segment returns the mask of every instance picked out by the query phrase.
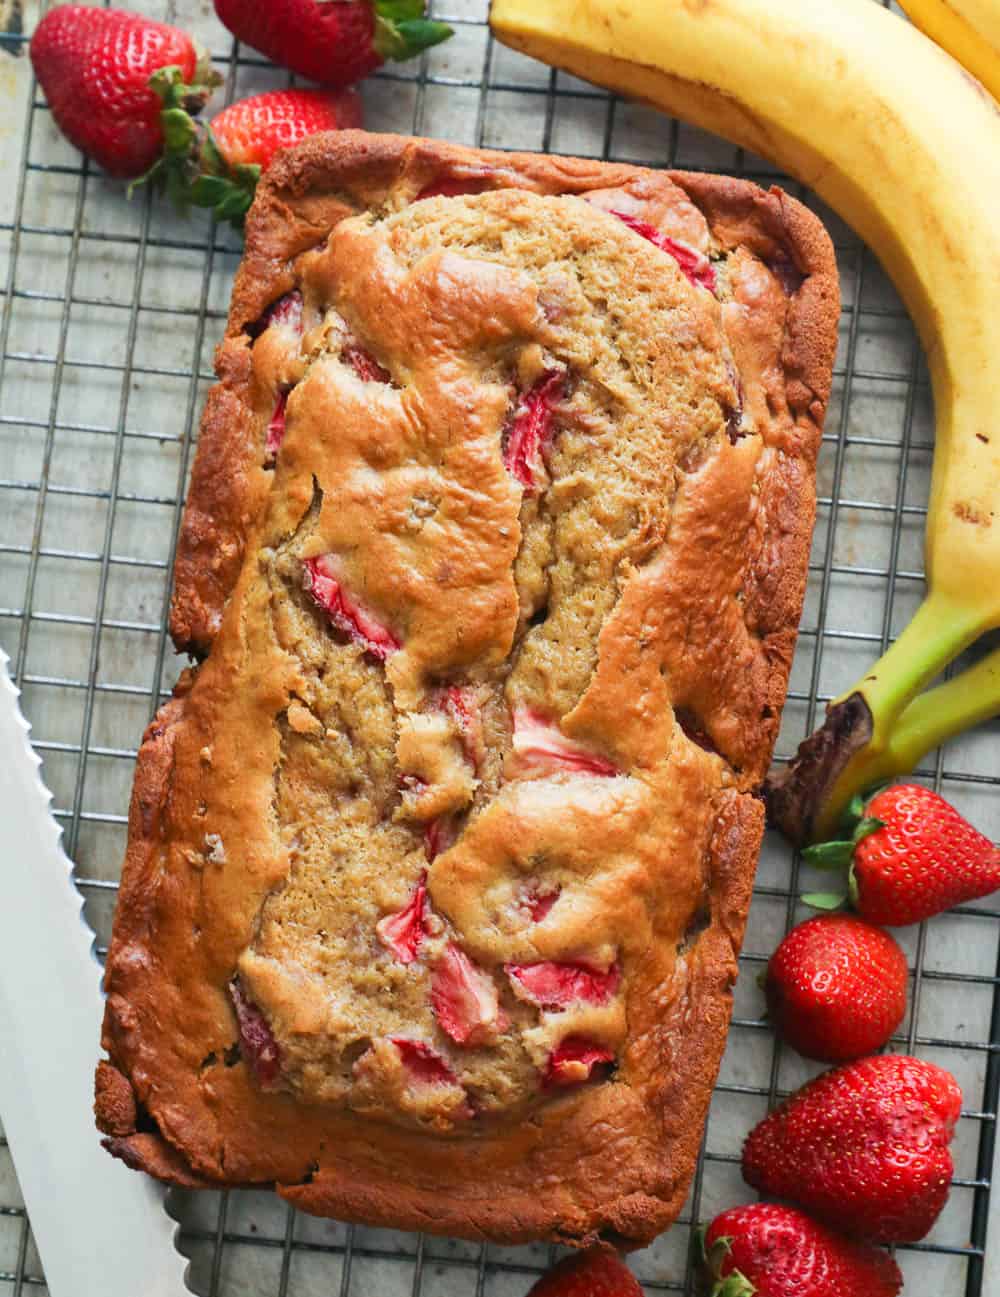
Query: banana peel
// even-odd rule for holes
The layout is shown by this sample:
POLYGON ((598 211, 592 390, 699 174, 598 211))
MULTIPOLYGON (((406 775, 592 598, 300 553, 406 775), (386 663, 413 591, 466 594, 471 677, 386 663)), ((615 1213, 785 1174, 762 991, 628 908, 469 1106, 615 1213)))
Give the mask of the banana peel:
POLYGON ((915 25, 955 58, 989 90, 996 100, 1000 100, 1000 7, 995 0, 901 0, 902 7, 915 25))
POLYGON ((809 186, 846 219, 879 256, 917 325, 928 358, 936 404, 937 430, 926 538, 927 597, 899 638, 857 684, 831 704, 825 724, 768 786, 771 816, 795 842, 828 836, 853 795, 881 779, 911 769, 925 750, 1000 711, 1000 652, 990 655, 962 676, 921 694, 949 663, 1000 622, 1000 224, 1000 109, 992 96, 951 57, 899 17, 867 0, 597 0, 492 0, 491 27, 497 39, 554 66, 685 119, 774 161, 809 186))

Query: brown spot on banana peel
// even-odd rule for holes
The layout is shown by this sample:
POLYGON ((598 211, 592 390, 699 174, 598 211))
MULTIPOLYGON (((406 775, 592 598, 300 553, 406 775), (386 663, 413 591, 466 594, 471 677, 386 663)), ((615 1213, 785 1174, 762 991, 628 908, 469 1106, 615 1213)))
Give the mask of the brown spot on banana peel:
POLYGON ((992 526, 994 512, 979 505, 974 502, 959 500, 952 505, 953 514, 962 521, 978 527, 988 528, 992 526))
POLYGON ((873 718, 868 705, 861 693, 853 693, 845 700, 830 707, 823 725, 800 744, 796 756, 785 767, 772 771, 765 780, 764 793, 770 822, 779 828, 793 843, 803 844, 812 840, 819 815, 850 760, 870 743, 873 732, 873 718))

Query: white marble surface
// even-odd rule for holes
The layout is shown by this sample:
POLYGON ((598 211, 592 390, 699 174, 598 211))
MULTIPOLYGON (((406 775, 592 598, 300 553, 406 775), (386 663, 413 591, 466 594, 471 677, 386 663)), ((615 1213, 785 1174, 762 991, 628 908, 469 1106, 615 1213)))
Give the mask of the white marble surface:
MULTIPOLYGON (((25 646, 25 705, 84 886, 89 920, 106 943, 118 867, 135 744, 160 689, 168 689, 182 664, 160 648, 167 569, 189 424, 200 407, 238 256, 239 239, 221 231, 209 264, 204 217, 178 220, 164 204, 127 203, 120 187, 92 174, 81 180, 78 155, 56 134, 46 110, 33 112, 29 161, 57 169, 28 171, 0 414, 0 642, 15 659, 25 646), (22 611, 49 423, 52 453, 28 636, 22 638, 22 611), (90 691, 95 618, 103 622, 90 691), (79 214, 81 232, 74 269, 71 232, 79 214), (103 587, 100 573, 110 537, 111 560, 103 587)), ((846 305, 838 379, 820 466, 820 493, 827 498, 841 474, 820 667, 812 680, 831 508, 821 508, 810 589, 781 746, 788 753, 805 730, 813 687, 824 698, 850 682, 873 655, 883 628, 888 580, 856 571, 888 566, 915 343, 890 285, 844 227, 833 218, 846 305)), ((249 1297, 312 1297, 340 1290, 346 1231, 333 1223, 294 1217, 267 1193, 235 1193, 222 1219, 217 1194, 173 1196, 196 1291, 249 1297)), ((430 82, 421 98, 411 70, 364 86, 368 125, 476 142, 480 91, 445 80, 478 81, 482 74, 486 32, 471 21, 426 60, 430 82)), ((425 1297, 476 1293, 481 1256, 478 1246, 361 1229, 353 1234, 350 1292, 358 1297, 414 1292, 416 1266, 425 1297)), ((497 49, 483 123, 486 144, 541 148, 546 133, 546 69, 497 49)), ((677 164, 734 169, 741 162, 729 145, 682 126, 674 141, 668 122, 650 110, 618 106, 610 143, 615 155, 646 161, 677 164)), ((711 1154, 699 1200, 702 1219, 747 1195, 732 1158, 767 1100, 728 1089, 714 1096, 707 1141, 711 1154)), ((26 120, 28 61, 0 51, 0 224, 0 283, 6 282, 26 120)), ((956 742, 943 757, 943 790, 995 838, 1000 838, 1000 798, 995 787, 956 776, 997 774, 997 725, 956 742)), ((998 920, 987 915, 938 918, 923 936, 923 967, 937 973, 995 975, 998 920)), ((980 1043, 989 1035, 990 987, 941 979, 922 984, 917 1036, 980 1043)), ((724 1087, 769 1085, 772 1036, 754 1022, 763 1009, 751 957, 737 991, 737 1019, 721 1072, 724 1087)), ((770 954, 789 920, 787 902, 768 893, 790 885, 790 852, 768 839, 745 945, 750 957, 770 954)), ((43 1273, 22 1216, 16 1178, 6 1147, 0 1147, 0 1295, 14 1290, 1 1276, 43 1273)), ((605 100, 559 94, 550 124, 553 151, 601 154, 608 114, 605 100)), ((520 1297, 549 1256, 545 1248, 488 1249, 482 1290, 494 1297, 520 1297)), ((904 1250, 907 1293, 957 1296, 964 1291, 964 1260, 904 1250)), ((920 596, 921 517, 904 514, 891 628, 898 631, 920 596)), ((226 70, 232 47, 206 0, 149 0, 144 10, 194 28, 226 70)), ((633 1260, 651 1293, 682 1282, 688 1230, 681 1224, 633 1260)), ((916 386, 905 505, 925 503, 932 419, 926 384, 916 386)), ((919 1051, 955 1069, 977 1109, 986 1057, 983 1051, 926 1047, 919 1051)), ((971 1190, 957 1188, 930 1241, 960 1246, 968 1240, 971 1190)), ((978 1121, 964 1120, 956 1144, 959 1177, 974 1179, 978 1121)), ((281 73, 250 63, 237 68, 237 94, 283 82, 281 73)), ((802 1062, 785 1053, 778 1062, 778 1084, 791 1089, 807 1072, 802 1062)), ((485 0, 440 0, 438 11, 481 20, 485 0)), ((1000 1292, 1000 1226, 994 1232, 984 1293, 1000 1292)), ((914 962, 922 939, 916 930, 901 934, 914 962)), ((27 4, 26 27, 31 30, 38 6, 27 4)), ((561 92, 581 85, 560 77, 561 92)))

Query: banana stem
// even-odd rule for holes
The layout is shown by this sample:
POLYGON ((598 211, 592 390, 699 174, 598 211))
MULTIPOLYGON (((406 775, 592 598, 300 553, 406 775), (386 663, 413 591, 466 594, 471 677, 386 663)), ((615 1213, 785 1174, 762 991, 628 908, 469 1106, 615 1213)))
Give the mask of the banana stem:
POLYGON ((770 817, 796 843, 829 838, 850 799, 882 778, 908 770, 923 753, 962 729, 961 717, 991 716, 995 712, 992 671, 983 663, 995 661, 994 653, 964 675, 919 697, 921 690, 982 633, 997 623, 990 609, 976 609, 971 599, 961 605, 944 591, 932 589, 899 638, 852 691, 831 703, 824 724, 801 744, 796 758, 783 769, 771 772, 765 784, 770 817), (985 690, 981 699, 975 697, 976 687, 985 690), (943 707, 940 717, 933 714, 934 707, 943 707), (907 753, 917 753, 908 765, 907 753))
POLYGON ((903 710, 882 750, 877 753, 869 748, 858 754, 834 789, 829 816, 823 815, 818 825, 820 832, 835 823, 838 812, 854 794, 913 769, 926 754, 968 729, 1000 714, 1000 647, 952 679, 918 696, 903 710))
POLYGON ((870 709, 873 725, 870 746, 876 753, 890 742, 894 726, 900 714, 914 696, 990 626, 984 623, 982 610, 971 606, 972 600, 963 605, 957 603, 946 594, 932 588, 900 636, 851 692, 861 694, 870 709))

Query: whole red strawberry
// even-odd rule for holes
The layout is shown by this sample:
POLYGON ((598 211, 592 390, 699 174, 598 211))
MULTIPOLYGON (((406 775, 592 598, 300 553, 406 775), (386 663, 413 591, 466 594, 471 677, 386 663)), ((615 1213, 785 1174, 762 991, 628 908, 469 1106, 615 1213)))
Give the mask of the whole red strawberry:
POLYGON ((729 1209, 716 1217, 704 1234, 705 1267, 713 1281, 708 1297, 896 1297, 902 1287, 902 1275, 895 1261, 880 1249, 845 1238, 791 1207, 761 1203, 729 1209))
POLYGON ((64 4, 47 12, 36 29, 29 46, 32 64, 56 122, 68 139, 115 177, 131 178, 141 175, 155 163, 164 147, 163 99, 150 85, 150 77, 161 69, 172 68, 177 101, 191 112, 201 107, 221 78, 210 70, 207 60, 184 31, 124 10, 64 4))
POLYGON ((232 104, 212 119, 211 128, 220 152, 229 165, 254 164, 266 170, 278 150, 296 145, 306 137, 324 131, 361 126, 362 119, 361 102, 356 90, 350 89, 335 93, 317 90, 292 88, 272 91, 252 96, 232 104))
POLYGON ((385 60, 405 60, 446 39, 453 31, 446 24, 426 19, 424 0, 267 0, 215 0, 215 9, 222 23, 240 40, 307 79, 333 88, 353 84, 377 69, 385 60))
POLYGON ((529 1292, 528 1297, 642 1297, 642 1290, 637 1280, 614 1252, 597 1248, 563 1259, 538 1280, 529 1292))
MULTIPOLYGON (((918 784, 896 784, 877 794, 866 806, 857 798, 848 816, 855 826, 851 838, 817 845, 804 851, 805 860, 821 867, 849 867, 850 896, 859 913, 873 923, 895 927, 921 921, 956 905, 988 895, 1000 887, 1000 851, 936 793, 918 784)), ((844 899, 842 895, 821 893, 804 898, 822 908, 832 908, 844 899)))
POLYGON ((881 1048, 902 1021, 906 1007, 908 968, 904 952, 888 933, 853 915, 820 915, 799 925, 786 936, 770 960, 764 981, 769 1014, 776 1031, 803 1056, 829 1062, 858 1058, 881 1048))
POLYGON ((908 1057, 878 1055, 824 1073, 795 1093, 751 1131, 743 1150, 743 1176, 749 1184, 767 1194, 792 1200, 834 1228, 876 1242, 920 1240, 931 1229, 947 1198, 953 1167, 948 1145, 960 1114, 962 1095, 952 1075, 935 1065, 908 1057))

